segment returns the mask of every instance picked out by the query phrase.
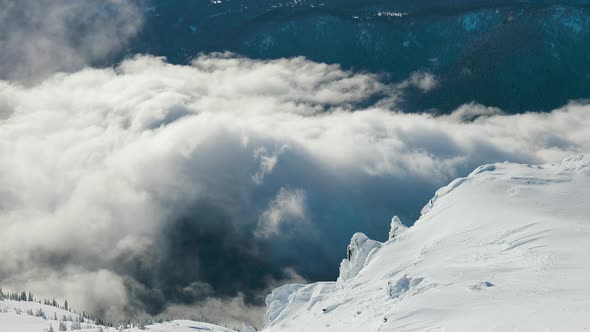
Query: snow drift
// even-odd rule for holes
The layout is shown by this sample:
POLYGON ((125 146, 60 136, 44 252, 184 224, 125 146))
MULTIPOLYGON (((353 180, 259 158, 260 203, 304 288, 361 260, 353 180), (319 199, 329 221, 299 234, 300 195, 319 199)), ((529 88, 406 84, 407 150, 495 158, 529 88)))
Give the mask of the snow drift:
POLYGON ((438 191, 425 207, 415 225, 403 232, 396 217, 392 222, 393 237, 383 244, 369 239, 359 232, 353 236, 337 282, 319 282, 308 285, 284 285, 268 296, 264 331, 389 331, 432 330, 463 331, 468 330, 501 331, 517 329, 521 331, 572 331, 590 328, 590 286, 587 279, 590 274, 590 204, 590 155, 577 155, 557 164, 535 166, 507 163, 480 166, 466 178, 457 179, 438 191))

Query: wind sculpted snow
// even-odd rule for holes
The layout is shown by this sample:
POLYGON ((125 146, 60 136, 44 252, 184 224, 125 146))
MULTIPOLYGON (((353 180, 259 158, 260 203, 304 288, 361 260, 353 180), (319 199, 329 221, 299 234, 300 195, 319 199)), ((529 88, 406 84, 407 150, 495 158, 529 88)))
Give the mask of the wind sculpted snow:
MULTIPOLYGON (((590 196, 590 155, 577 155, 557 164, 535 166, 507 163, 482 166, 469 175, 438 191, 414 226, 378 248, 356 276, 344 278, 352 261, 343 260, 339 282, 321 282, 303 287, 283 286, 291 293, 283 294, 281 310, 265 321, 264 331, 470 331, 478 330, 491 331, 575 331, 588 329, 590 322, 586 314, 590 309, 590 287, 586 279, 590 272, 590 262, 587 258, 590 253, 590 207, 587 203, 590 196), (321 298, 312 300, 309 289, 329 288, 321 298)), ((352 242, 357 238, 372 241, 357 233, 352 242)), ((271 309, 274 292, 267 300, 271 309)))

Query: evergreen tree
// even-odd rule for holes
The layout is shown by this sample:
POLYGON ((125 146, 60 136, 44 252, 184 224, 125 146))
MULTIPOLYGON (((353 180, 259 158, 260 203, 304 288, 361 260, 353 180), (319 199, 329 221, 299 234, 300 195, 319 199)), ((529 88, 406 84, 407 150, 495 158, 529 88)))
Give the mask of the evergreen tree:
POLYGON ((58 331, 67 331, 67 325, 64 321, 60 321, 59 324, 58 331))
POLYGON ((27 295, 25 291, 22 291, 20 295, 19 301, 27 301, 27 295))
POLYGON ((52 326, 52 324, 50 324, 50 326, 48 330, 46 331, 49 332, 55 332, 52 326))
POLYGON ((40 308, 36 311, 35 315, 36 317, 40 317, 44 319, 47 319, 45 314, 43 310, 40 308))
POLYGON ((29 292, 28 295, 27 301, 32 302, 33 302, 34 298, 33 300, 33 296, 31 292, 29 292))
POLYGON ((68 303, 66 299, 64 303, 64 308, 65 310, 69 310, 68 303))
POLYGON ((71 330, 79 330, 81 329, 81 325, 79 321, 75 320, 74 320, 71 325, 71 330))

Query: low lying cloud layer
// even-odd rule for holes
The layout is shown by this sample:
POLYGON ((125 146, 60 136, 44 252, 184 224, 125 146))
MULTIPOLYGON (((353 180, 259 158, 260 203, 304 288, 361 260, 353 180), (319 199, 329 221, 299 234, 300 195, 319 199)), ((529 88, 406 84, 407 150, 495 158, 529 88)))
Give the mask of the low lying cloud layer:
POLYGON ((47 77, 53 72, 79 70, 85 66, 105 59, 125 46, 130 39, 137 34, 143 23, 142 13, 131 1, 119 0, 88 0, 80 1, 58 0, 43 1, 35 0, 0 0, 0 79, 16 80, 27 83, 34 82, 47 77))
POLYGON ((395 108, 406 89, 436 90, 436 78, 421 72, 396 85, 384 85, 375 75, 345 71, 334 65, 315 63, 302 58, 257 61, 226 54, 214 54, 197 57, 190 66, 171 65, 161 58, 138 56, 112 68, 83 70, 69 74, 58 74, 29 88, 7 81, 0 82, 0 280, 5 287, 26 288, 49 297, 68 297, 74 305, 115 320, 125 314, 197 311, 220 320, 256 322, 266 292, 273 286, 289 280, 333 279, 349 236, 359 230, 384 240, 391 215, 398 214, 406 224, 411 224, 419 209, 438 187, 483 163, 505 161, 543 163, 590 149, 590 105, 574 102, 550 113, 502 114, 501 110, 469 103, 449 115, 405 114, 395 108), (229 316, 223 303, 233 308, 229 316))

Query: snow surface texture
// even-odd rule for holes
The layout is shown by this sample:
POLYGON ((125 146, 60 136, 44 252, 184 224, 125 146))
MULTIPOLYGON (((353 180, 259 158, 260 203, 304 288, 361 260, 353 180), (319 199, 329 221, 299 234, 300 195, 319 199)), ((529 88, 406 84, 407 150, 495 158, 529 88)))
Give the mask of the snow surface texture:
MULTIPOLYGON (((342 261, 338 282, 319 282, 308 285, 285 285, 268 296, 264 331, 571 331, 590 329, 590 159, 590 155, 577 155, 557 164, 534 166, 506 163, 481 166, 465 178, 457 179, 438 191, 425 207, 415 225, 381 245, 359 233, 354 235, 349 248, 353 249, 351 259, 342 261)), ((392 232, 399 220, 393 220, 392 232)))
MULTIPOLYGON (((5 300, 0 300, 0 332, 40 332, 49 331, 50 326, 57 332, 61 321, 65 323, 68 331, 72 330, 72 321, 78 320, 79 316, 69 311, 54 307, 33 302, 5 300), (35 314, 40 308, 45 315, 45 318, 27 314, 27 311, 32 310, 35 314), (64 320, 64 316, 68 319, 64 320)), ((186 332, 190 331, 211 332, 236 332, 226 328, 211 324, 185 320, 176 320, 170 322, 160 323, 152 325, 147 325, 145 330, 156 332, 186 332)), ((81 322, 79 331, 92 332, 117 332, 119 331, 132 332, 144 331, 138 327, 118 329, 113 327, 109 328, 95 324, 91 321, 81 322)), ((244 332, 250 332, 249 327, 244 327, 244 332)))

